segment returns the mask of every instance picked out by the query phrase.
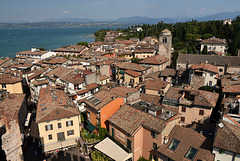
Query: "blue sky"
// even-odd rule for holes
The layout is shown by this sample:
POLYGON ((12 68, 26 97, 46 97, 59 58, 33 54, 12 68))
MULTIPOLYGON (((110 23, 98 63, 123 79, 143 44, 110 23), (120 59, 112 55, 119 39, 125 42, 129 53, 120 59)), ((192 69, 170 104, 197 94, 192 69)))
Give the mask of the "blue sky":
POLYGON ((0 22, 19 21, 30 21, 35 22, 53 18, 63 18, 67 17, 74 18, 88 18, 97 20, 116 19, 122 17, 141 16, 145 16, 153 18, 157 18, 186 17, 199 17, 209 15, 216 13, 223 12, 240 11, 240 0, 84 0, 86 1, 80 0, 1 0, 0 7, 0 22))

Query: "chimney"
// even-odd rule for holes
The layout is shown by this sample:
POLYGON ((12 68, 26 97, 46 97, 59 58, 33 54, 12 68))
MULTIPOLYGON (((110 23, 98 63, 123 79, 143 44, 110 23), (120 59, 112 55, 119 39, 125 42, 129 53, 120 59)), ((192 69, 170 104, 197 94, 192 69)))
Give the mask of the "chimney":
POLYGON ((170 137, 166 136, 164 138, 164 144, 167 144, 169 140, 169 138, 170 137))

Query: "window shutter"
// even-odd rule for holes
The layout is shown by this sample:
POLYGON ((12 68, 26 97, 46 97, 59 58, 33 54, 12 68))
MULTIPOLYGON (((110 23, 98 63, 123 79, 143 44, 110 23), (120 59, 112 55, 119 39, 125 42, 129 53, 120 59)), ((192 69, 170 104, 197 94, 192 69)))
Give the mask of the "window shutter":
POLYGON ((48 131, 47 125, 45 125, 45 130, 48 131))
POLYGON ((71 124, 73 127, 73 120, 71 120, 71 124))
POLYGON ((68 127, 68 121, 66 121, 66 127, 68 127))
POLYGON ((51 123, 50 128, 51 126, 51 130, 53 130, 53 125, 51 123))

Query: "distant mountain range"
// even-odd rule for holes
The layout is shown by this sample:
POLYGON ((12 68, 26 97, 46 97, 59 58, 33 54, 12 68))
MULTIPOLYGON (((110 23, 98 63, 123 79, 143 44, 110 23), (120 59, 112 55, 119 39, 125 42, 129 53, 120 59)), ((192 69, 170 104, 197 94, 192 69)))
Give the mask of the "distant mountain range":
POLYGON ((169 23, 184 22, 190 21, 194 19, 194 20, 201 21, 218 20, 233 19, 240 15, 240 11, 235 11, 237 12, 225 12, 217 13, 212 15, 201 17, 189 17, 165 18, 153 18, 138 16, 128 17, 120 18, 113 20, 101 20, 101 21, 89 19, 90 18, 71 18, 53 19, 49 19, 42 21, 45 22, 73 22, 92 23, 99 23, 103 22, 110 23, 115 23, 134 24, 141 24, 145 23, 150 24, 155 24, 162 21, 165 23, 169 23))
POLYGON ((168 23, 185 22, 194 20, 201 21, 218 20, 233 19, 240 15, 240 11, 235 11, 237 12, 223 12, 207 16, 201 17, 190 17, 168 18, 152 18, 139 16, 120 18, 113 20, 94 20, 87 18, 70 18, 52 19, 48 19, 41 22, 27 22, 21 23, 17 22, 13 23, 14 22, 8 23, 1 23, 0 21, 0 28, 25 28, 46 27, 80 27, 84 26, 86 27, 91 26, 89 27, 98 26, 125 26, 143 24, 156 24, 159 22, 163 21, 164 23, 168 23))

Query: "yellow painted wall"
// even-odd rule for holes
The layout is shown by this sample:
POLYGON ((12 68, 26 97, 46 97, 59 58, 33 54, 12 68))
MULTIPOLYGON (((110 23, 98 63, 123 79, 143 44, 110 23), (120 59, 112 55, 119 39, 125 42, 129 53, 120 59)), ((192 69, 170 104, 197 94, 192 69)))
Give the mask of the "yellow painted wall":
POLYGON ((43 141, 42 144, 44 144, 44 150, 45 152, 48 151, 69 146, 75 144, 75 139, 77 139, 80 137, 80 133, 81 127, 80 129, 81 122, 79 114, 78 116, 74 116, 69 118, 64 118, 59 120, 55 120, 47 122, 44 122, 38 123, 39 134, 40 138, 44 138, 41 140, 43 141), (57 139, 57 133, 61 133, 59 132, 64 132, 64 135, 66 140, 64 141, 59 142, 57 139), (46 131, 45 126, 50 124, 52 124, 53 128, 53 130, 50 130, 46 131), (68 120, 73 120, 73 126, 70 126, 66 127, 66 121, 70 121, 68 120), (74 135, 71 135, 67 136, 67 131, 69 131, 70 130, 74 130, 74 135), (62 123, 62 127, 60 128, 58 128, 58 123, 62 123), (52 134, 52 140, 49 140, 48 135, 49 135, 52 134))
POLYGON ((139 77, 137 77, 135 78, 125 73, 124 77, 125 75, 124 83, 127 83, 128 86, 130 82, 130 79, 134 79, 134 87, 136 87, 139 83, 139 77))
MULTIPOLYGON (((23 93, 22 86, 22 82, 18 82, 14 84, 6 84, 6 88, 2 88, 5 90, 6 90, 11 93, 23 93)), ((1 87, 2 85, 3 84, 0 85, 1 87)))

